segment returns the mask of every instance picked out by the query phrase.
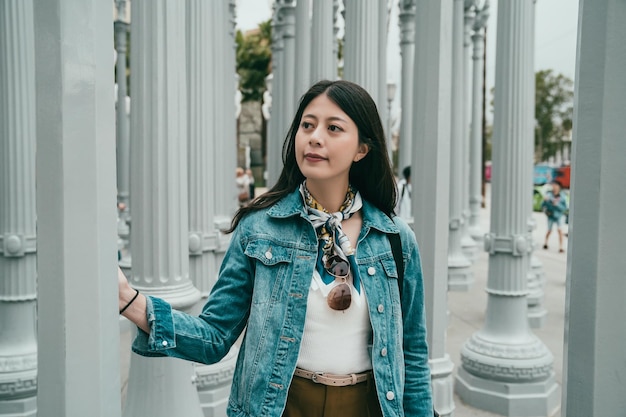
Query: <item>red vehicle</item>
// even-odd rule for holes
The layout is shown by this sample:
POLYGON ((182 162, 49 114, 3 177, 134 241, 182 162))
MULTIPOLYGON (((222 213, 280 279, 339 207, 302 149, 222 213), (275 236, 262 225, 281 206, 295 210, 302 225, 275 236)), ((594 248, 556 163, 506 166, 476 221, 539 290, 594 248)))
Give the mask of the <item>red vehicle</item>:
POLYGON ((555 169, 555 176, 553 180, 561 185, 562 188, 569 189, 570 187, 570 180, 571 166, 567 165, 568 166, 563 166, 555 169))

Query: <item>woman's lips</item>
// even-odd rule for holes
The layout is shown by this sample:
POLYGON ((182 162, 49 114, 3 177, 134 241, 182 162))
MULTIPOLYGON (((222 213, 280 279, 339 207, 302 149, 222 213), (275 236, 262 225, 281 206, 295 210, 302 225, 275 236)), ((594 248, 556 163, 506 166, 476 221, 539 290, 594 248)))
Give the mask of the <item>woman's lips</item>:
POLYGON ((309 154, 305 154, 305 158, 307 161, 314 162, 319 162, 327 159, 325 158, 320 155, 316 154, 308 153, 309 154))

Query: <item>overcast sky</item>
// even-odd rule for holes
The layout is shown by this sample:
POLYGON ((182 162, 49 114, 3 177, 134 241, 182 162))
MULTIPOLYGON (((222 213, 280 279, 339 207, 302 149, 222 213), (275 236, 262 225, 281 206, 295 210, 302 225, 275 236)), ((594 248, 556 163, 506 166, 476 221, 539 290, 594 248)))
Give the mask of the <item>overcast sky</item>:
MULTIPOLYGON (((574 80, 575 70, 578 12, 578 0, 537 0, 536 4, 535 21, 536 28, 535 37, 535 70, 551 69, 574 80)), ((245 30, 257 27, 258 23, 270 18, 272 0, 237 0, 237 25, 239 29, 245 30)), ((388 51, 388 79, 397 83, 400 81, 400 56, 397 0, 390 24, 388 51)), ((494 84, 495 68, 496 26, 497 0, 490 0, 491 10, 487 28, 487 60, 486 64, 488 92, 494 84)))

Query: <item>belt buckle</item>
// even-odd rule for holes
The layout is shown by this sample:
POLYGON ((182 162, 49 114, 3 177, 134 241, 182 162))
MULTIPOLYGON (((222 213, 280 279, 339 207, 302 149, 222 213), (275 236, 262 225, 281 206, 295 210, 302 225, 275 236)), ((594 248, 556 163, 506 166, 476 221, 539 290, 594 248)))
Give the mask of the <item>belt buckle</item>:
POLYGON ((323 374, 312 372, 311 379, 314 383, 320 383, 317 378, 323 374))

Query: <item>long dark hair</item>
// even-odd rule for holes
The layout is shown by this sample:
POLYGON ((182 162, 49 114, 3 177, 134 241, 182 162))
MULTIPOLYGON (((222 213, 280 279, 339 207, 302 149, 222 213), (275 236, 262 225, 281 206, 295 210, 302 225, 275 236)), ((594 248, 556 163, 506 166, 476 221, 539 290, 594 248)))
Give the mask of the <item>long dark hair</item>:
POLYGON ((349 181, 361 194, 363 198, 388 215, 393 213, 397 195, 396 184, 387 151, 384 132, 376 104, 366 90, 354 83, 342 80, 336 81, 323 80, 316 83, 302 96, 296 113, 283 145, 282 157, 284 166, 277 182, 269 191, 261 195, 245 206, 239 209, 233 218, 231 226, 227 233, 232 232, 243 217, 250 212, 269 207, 291 192, 306 179, 297 165, 295 153, 295 138, 304 111, 311 101, 320 95, 325 94, 351 118, 358 128, 359 142, 368 146, 369 151, 365 157, 352 165, 349 174, 349 181))

